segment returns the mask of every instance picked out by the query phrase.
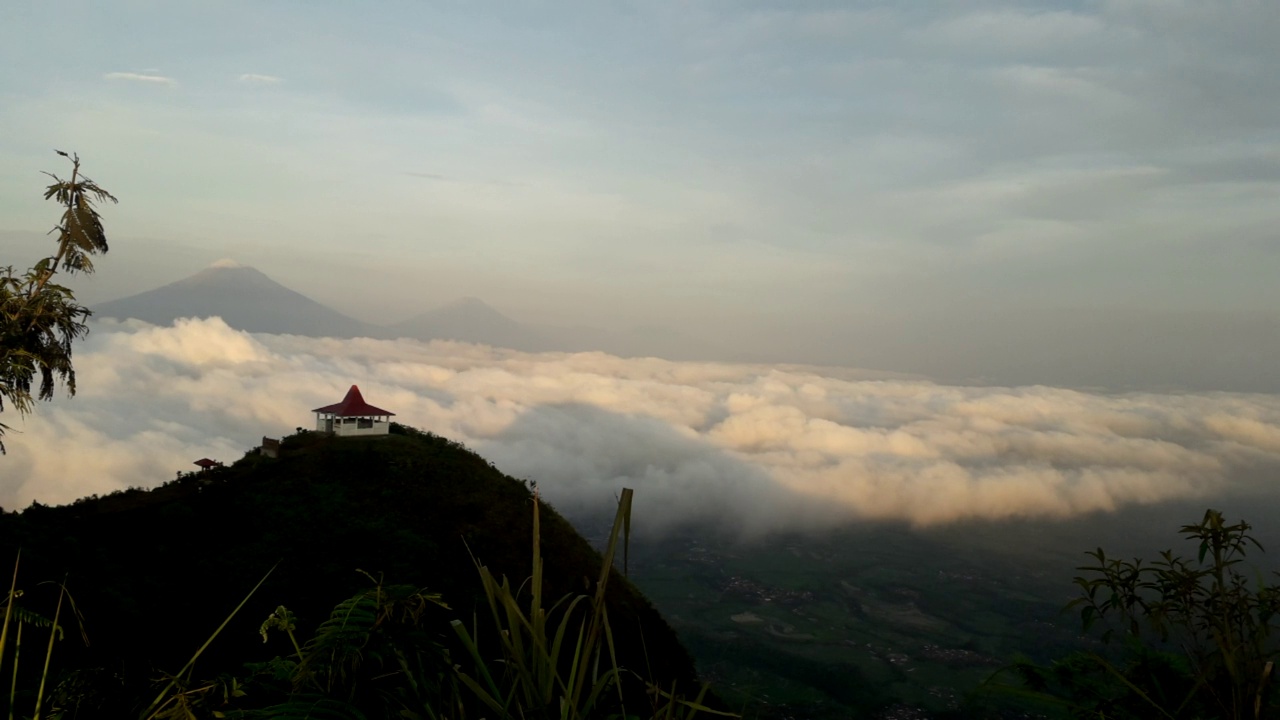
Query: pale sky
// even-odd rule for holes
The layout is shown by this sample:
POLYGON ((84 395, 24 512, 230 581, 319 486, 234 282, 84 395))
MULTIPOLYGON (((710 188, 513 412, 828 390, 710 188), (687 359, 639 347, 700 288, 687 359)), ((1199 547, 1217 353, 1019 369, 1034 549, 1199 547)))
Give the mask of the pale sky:
POLYGON ((479 296, 518 321, 671 327, 766 360, 794 360, 926 374, 947 381, 1169 389, 1280 391, 1280 28, 1280 3, 1160 0, 1036 3, 671 2, 613 3, 32 2, 0 3, 0 264, 29 264, 58 213, 41 199, 42 170, 64 170, 51 148, 80 152, 89 174, 122 200, 103 212, 113 247, 94 278, 76 283, 87 302, 104 300, 174 281, 224 257, 235 258, 322 302, 363 319, 396 321, 463 295, 479 296))

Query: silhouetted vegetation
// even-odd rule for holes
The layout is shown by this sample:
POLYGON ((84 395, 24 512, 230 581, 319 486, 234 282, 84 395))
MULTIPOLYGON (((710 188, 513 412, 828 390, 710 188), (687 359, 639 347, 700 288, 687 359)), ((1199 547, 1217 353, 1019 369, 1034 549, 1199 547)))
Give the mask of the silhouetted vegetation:
POLYGON ((1262 549, 1245 521, 1228 525, 1220 512, 1210 509, 1199 523, 1182 526, 1181 533, 1197 547, 1190 559, 1165 549, 1155 561, 1111 559, 1101 547, 1088 553, 1094 563, 1080 568, 1083 574, 1074 579, 1082 594, 1067 607, 1078 610, 1085 632, 1102 626, 1102 641, 1114 644, 1107 653, 1075 653, 1045 667, 1024 661, 1011 668, 1027 697, 1058 707, 1072 717, 1121 719, 1156 718, 1215 718, 1239 720, 1275 717, 1273 663, 1279 649, 1272 636, 1280 609, 1280 586, 1244 564, 1248 548, 1262 549))
MULTIPOLYGON (((51 232, 56 234, 57 248, 54 254, 42 259, 23 274, 18 275, 12 266, 0 267, 0 411, 4 411, 6 402, 21 415, 30 412, 36 399, 52 399, 56 383, 61 382, 70 394, 75 394, 75 374, 72 362, 72 344, 87 332, 85 321, 92 313, 77 302, 71 288, 50 281, 60 269, 69 274, 94 272, 90 255, 108 251, 106 235, 94 204, 117 199, 81 173, 79 156, 55 151, 72 161, 72 174, 66 181, 50 173, 55 182, 46 188, 44 199, 53 199, 64 208, 61 218, 51 232)), ((8 427, 0 422, 0 455, 4 452, 3 436, 8 427)))
MULTIPOLYGON (((584 702, 600 675, 578 690, 583 716, 627 701, 628 707, 665 707, 658 692, 696 695, 698 685, 692 662, 662 618, 615 570, 601 576, 602 558, 552 508, 542 505, 533 513, 534 493, 455 442, 397 426, 397 435, 340 439, 307 432, 284 439, 278 460, 252 454, 224 468, 187 475, 149 492, 133 489, 62 507, 36 506, 0 517, 0 551, 14 557, 22 547, 21 578, 66 578, 90 643, 62 639, 51 668, 49 699, 61 713, 92 703, 94 716, 137 716, 157 692, 156 678, 166 678, 165 716, 181 717, 187 706, 258 711, 316 696, 357 709, 387 702, 385 673, 409 662, 413 677, 456 691, 439 668, 460 664, 480 683, 482 662, 514 667, 510 649, 499 643, 539 616, 542 598, 569 598, 547 606, 541 623, 569 627, 564 647, 573 648, 579 623, 596 616, 592 652, 652 683, 621 684, 628 691, 584 702), (332 645, 360 628, 334 625, 336 613, 375 619, 358 643, 342 651, 332 645), (263 645, 262 629, 284 630, 293 643, 263 645), (192 653, 203 646, 230 611, 244 604, 191 664, 192 653), (530 557, 548 558, 533 568, 537 586, 519 589, 531 572, 530 557), (527 606, 524 620, 494 606, 527 606), (533 546, 534 522, 540 522, 538 555, 533 546), (469 633, 457 633, 452 621, 459 620, 469 633)), ((24 664, 14 703, 30 709, 38 683, 24 664)), ((527 699, 518 701, 520 714, 562 715, 545 708, 534 712, 527 699)), ((553 655, 542 676, 563 672, 559 656, 553 655)), ((428 692, 418 684, 387 692, 428 692)), ((422 694, 418 709, 437 706, 422 694)))
MULTIPOLYGON (((458 442, 395 425, 390 437, 338 438, 305 431, 284 439, 279 459, 251 453, 228 466, 186 475, 151 491, 134 488, 56 508, 39 505, 0 517, 0 552, 22 553, 20 575, 6 612, 0 674, 11 681, 13 707, 54 717, 407 717, 682 717, 715 710, 719 701, 699 694, 692 662, 664 620, 612 567, 623 516, 621 508, 603 558, 524 483, 503 475, 458 442), (25 578, 66 580, 32 586, 25 578), (16 669, 9 659, 25 646, 16 669)), ((987 692, 934 711, 932 717, 1237 718, 1274 717, 1270 677, 1276 646, 1270 633, 1280 601, 1277 585, 1250 574, 1244 553, 1255 544, 1248 523, 1229 524, 1213 510, 1181 532, 1198 547, 1190 559, 1167 550, 1154 562, 1110 558, 1100 547, 1075 581, 1082 595, 1071 604, 1088 630, 1099 629, 1111 644, 1050 663, 1019 662, 1000 676, 1018 680, 995 699, 987 692)), ((817 689, 842 706, 880 717, 915 717, 888 686, 860 666, 780 654, 745 633, 724 644, 694 635, 703 658, 714 664, 729 658, 817 689)), ((872 592, 845 583, 851 604, 888 610, 872 592)), ((943 658, 960 668, 986 659, 974 646, 943 658)), ((731 592, 776 594, 785 609, 791 591, 747 584, 731 592)), ((767 624, 766 631, 802 644, 812 639, 802 632, 767 624)), ((751 716, 786 715, 783 707, 746 709, 751 716)))

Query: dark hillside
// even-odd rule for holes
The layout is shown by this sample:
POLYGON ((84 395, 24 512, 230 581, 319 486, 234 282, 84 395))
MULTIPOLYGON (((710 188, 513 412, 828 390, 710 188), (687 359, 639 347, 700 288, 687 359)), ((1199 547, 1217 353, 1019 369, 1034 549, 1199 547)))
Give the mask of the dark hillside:
MULTIPOLYGON (((330 438, 307 432, 285 439, 279 460, 249 455, 229 467, 175 481, 151 491, 136 490, 59 507, 35 506, 0 518, 0 557, 11 557, 22 547, 20 588, 65 576, 86 622, 91 648, 77 652, 70 641, 59 644, 62 659, 110 669, 135 682, 156 678, 158 670, 176 672, 264 573, 278 563, 276 570, 199 663, 198 675, 209 676, 284 652, 280 647, 264 647, 257 627, 278 604, 288 606, 299 618, 299 633, 309 632, 339 601, 372 584, 359 569, 392 583, 411 584, 442 593, 454 616, 470 624, 474 613, 487 613, 472 556, 518 585, 530 572, 532 494, 525 484, 500 473, 481 457, 443 438, 402 429, 400 434, 377 438, 330 438)), ((655 681, 693 689, 693 664, 668 625, 629 583, 610 583, 610 618, 623 653, 622 666, 652 670, 655 681)), ((559 514, 543 505, 542 538, 548 599, 590 589, 599 571, 600 557, 559 514)))

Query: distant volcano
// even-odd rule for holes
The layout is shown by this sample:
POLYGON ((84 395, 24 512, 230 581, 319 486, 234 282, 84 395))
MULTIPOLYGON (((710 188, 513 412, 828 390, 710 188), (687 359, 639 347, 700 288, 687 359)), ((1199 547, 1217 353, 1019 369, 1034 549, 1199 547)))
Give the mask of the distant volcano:
POLYGON ((280 334, 292 334, 317 337, 386 337, 384 328, 354 319, 281 285, 256 269, 228 260, 222 260, 188 278, 145 292, 91 307, 97 317, 132 318, 159 325, 167 325, 182 317, 220 317, 230 326, 244 331, 280 334))
POLYGON ((661 327, 642 327, 624 331, 583 326, 563 327, 525 324, 508 317, 477 297, 465 297, 388 326, 362 322, 279 284, 260 271, 231 260, 221 260, 194 275, 165 286, 91 307, 96 317, 132 318, 158 325, 168 325, 180 317, 221 317, 231 328, 251 332, 342 338, 363 337, 461 341, 528 352, 560 351, 565 352, 602 351, 626 357, 650 355, 676 360, 713 358, 724 355, 704 342, 661 327))
POLYGON ((525 351, 541 351, 555 349, 550 341, 524 325, 502 314, 478 298, 465 297, 390 326, 390 331, 393 336, 423 340, 444 339, 476 343, 525 351))

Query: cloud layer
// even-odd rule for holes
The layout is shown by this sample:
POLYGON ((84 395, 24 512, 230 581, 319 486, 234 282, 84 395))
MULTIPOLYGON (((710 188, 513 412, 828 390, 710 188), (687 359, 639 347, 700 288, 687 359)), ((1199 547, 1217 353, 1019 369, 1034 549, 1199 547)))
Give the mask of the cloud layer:
POLYGON ((104 79, 111 81, 122 81, 171 86, 176 86, 177 82, 173 78, 165 76, 154 74, 127 72, 111 72, 104 75, 104 79))
POLYGON ((254 85, 276 85, 282 83, 283 79, 279 77, 271 75, 252 73, 243 73, 238 78, 238 82, 254 85))
POLYGON ((311 408, 338 401, 351 383, 359 383, 368 401, 396 412, 399 421, 464 442, 514 476, 537 480, 548 499, 570 514, 605 508, 623 485, 638 488, 638 509, 651 527, 711 518, 747 532, 819 526, 851 519, 890 519, 925 525, 959 520, 1066 516, 1220 492, 1252 469, 1280 463, 1280 397, 1237 394, 1133 394, 1106 396, 1046 387, 1001 388, 945 386, 923 381, 871 379, 854 371, 790 366, 739 365, 619 358, 598 353, 528 354, 459 343, 323 339, 241 333, 212 318, 157 328, 136 322, 99 324, 77 355, 80 394, 39 408, 6 439, 11 453, 0 460, 0 504, 12 509, 32 502, 63 503, 84 495, 162 483, 203 455, 231 462, 261 439, 312 424, 311 408))

